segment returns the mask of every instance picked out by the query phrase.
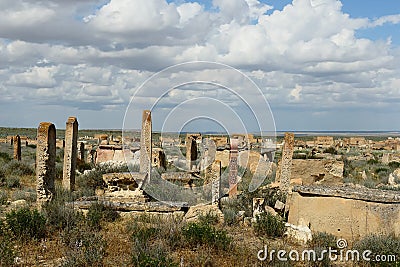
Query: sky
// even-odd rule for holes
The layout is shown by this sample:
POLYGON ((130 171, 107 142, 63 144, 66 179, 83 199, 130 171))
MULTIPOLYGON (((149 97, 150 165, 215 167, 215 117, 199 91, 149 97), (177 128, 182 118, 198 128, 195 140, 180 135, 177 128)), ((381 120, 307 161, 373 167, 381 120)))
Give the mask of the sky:
POLYGON ((376 131, 400 129, 400 2, 396 0, 262 0, 206 0, 202 1, 166 0, 0 0, 0 127, 37 127, 42 120, 55 123, 57 128, 64 128, 68 116, 77 116, 81 129, 98 128, 104 129, 139 128, 143 109, 152 109, 153 130, 213 131, 223 129, 227 131, 314 130, 367 130, 376 131))

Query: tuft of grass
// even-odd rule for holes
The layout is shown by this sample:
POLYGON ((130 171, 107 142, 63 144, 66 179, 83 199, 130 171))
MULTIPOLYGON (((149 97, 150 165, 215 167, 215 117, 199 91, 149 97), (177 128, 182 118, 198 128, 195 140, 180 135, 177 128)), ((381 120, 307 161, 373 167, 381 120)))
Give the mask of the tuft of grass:
POLYGON ((278 216, 275 216, 268 212, 264 212, 256 216, 256 221, 254 225, 254 230, 257 235, 272 237, 282 237, 284 232, 285 232, 285 224, 282 218, 278 216))
POLYGON ((14 249, 15 243, 11 233, 1 219, 0 222, 0 266, 14 266, 14 260, 16 253, 14 249))
POLYGON ((83 224, 76 227, 64 230, 62 234, 62 240, 66 247, 65 255, 65 259, 61 266, 67 267, 80 266, 93 266, 97 267, 104 266, 103 262, 106 255, 107 242, 106 241, 100 232, 89 228, 83 224))
POLYGON ((86 218, 88 225, 94 229, 101 229, 101 222, 113 222, 119 218, 119 216, 118 212, 112 209, 111 207, 99 202, 94 202, 89 208, 86 218))
POLYGON ((220 250, 228 250, 231 248, 232 240, 227 234, 226 230, 220 230, 211 225, 207 223, 201 222, 195 223, 189 223, 183 230, 183 235, 188 243, 190 247, 195 247, 199 245, 203 245, 209 247, 220 250))

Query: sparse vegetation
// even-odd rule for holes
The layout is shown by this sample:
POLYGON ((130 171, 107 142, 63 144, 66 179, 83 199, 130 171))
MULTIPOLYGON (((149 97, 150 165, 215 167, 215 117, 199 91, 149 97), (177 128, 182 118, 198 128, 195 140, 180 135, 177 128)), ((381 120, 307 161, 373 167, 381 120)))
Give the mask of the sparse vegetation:
POLYGON ((368 257, 375 260, 368 262, 359 261, 359 265, 364 266, 399 266, 400 262, 400 238, 392 235, 370 235, 358 241, 354 244, 353 248, 359 251, 371 250, 372 254, 368 257), (375 261, 377 255, 385 255, 388 260, 390 256, 391 261, 384 262, 382 261, 375 261))
POLYGON ((32 210, 28 208, 21 208, 17 210, 12 210, 11 212, 6 214, 6 222, 10 230, 15 237, 21 240, 26 239, 34 239, 38 240, 45 237, 46 231, 45 226, 46 220, 43 214, 39 213, 36 209, 32 210))
POLYGON ((256 221, 254 225, 254 230, 257 235, 261 236, 276 237, 282 237, 285 230, 285 224, 283 220, 280 216, 275 216, 268 212, 264 212, 256 216, 256 221))

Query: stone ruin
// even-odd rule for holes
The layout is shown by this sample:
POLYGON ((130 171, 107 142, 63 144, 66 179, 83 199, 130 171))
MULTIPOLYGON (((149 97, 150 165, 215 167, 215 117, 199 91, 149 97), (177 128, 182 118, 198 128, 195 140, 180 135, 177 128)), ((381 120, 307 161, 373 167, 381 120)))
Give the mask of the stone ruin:
POLYGON ((201 134, 187 134, 185 139, 186 149, 186 163, 188 172, 193 171, 199 171, 196 169, 198 169, 195 163, 197 159, 197 152, 198 154, 197 145, 197 140, 201 138, 201 134))
POLYGON ((285 133, 284 141, 284 145, 282 151, 281 167, 280 180, 280 189, 285 192, 289 192, 290 182, 291 172, 294 143, 294 134, 292 133, 285 133))
POLYGON ((73 191, 75 184, 75 176, 77 160, 77 155, 78 157, 77 151, 78 129, 78 120, 74 117, 69 117, 66 123, 65 140, 64 158, 63 171, 63 180, 62 182, 63 188, 69 191, 73 191))
POLYGON ((144 110, 142 116, 142 120, 141 141, 140 152, 140 173, 142 173, 146 174, 146 179, 150 182, 151 168, 152 146, 152 128, 151 111, 149 110, 144 110))
POLYGON ((351 242, 371 234, 394 234, 400 237, 400 225, 398 222, 400 219, 400 194, 395 191, 389 191, 344 185, 340 186, 322 186, 315 185, 311 186, 294 186, 293 192, 289 194, 286 203, 286 209, 288 212, 288 224, 307 227, 314 232, 326 232, 351 242))
POLYGON ((230 158, 229 163, 229 198, 233 198, 237 196, 237 190, 238 162, 238 140, 236 139, 231 139, 230 142, 231 142, 229 158, 230 158))
POLYGON ((37 202, 39 210, 45 204, 53 199, 55 192, 55 187, 54 182, 56 173, 55 169, 56 149, 56 129, 53 123, 47 122, 40 122, 37 132, 36 164, 37 202))
POLYGON ((13 158, 18 161, 21 161, 21 139, 19 135, 15 135, 12 140, 13 146, 13 158))

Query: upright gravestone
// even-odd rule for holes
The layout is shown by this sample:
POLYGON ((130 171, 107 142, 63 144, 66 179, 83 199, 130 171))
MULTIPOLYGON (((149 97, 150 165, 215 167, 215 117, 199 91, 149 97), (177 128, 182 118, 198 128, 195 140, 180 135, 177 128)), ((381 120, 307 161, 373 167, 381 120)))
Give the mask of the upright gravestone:
POLYGON ((20 137, 21 136, 17 135, 12 138, 13 140, 13 158, 18 161, 21 161, 21 142, 20 137))
POLYGON ((151 111, 149 110, 144 110, 142 116, 141 142, 140 149, 140 173, 144 173, 147 174, 147 181, 150 181, 151 166, 152 146, 152 128, 151 111))
POLYGON ((65 140, 64 157, 63 174, 63 178, 62 185, 63 183, 63 188, 70 191, 74 191, 75 179, 75 175, 77 160, 77 150, 78 128, 78 120, 74 117, 69 117, 66 123, 65 140))
POLYGON ((230 142, 230 151, 229 172, 229 197, 232 198, 237 196, 237 185, 238 165, 238 160, 237 162, 238 154, 238 139, 231 139, 230 142))
POLYGON ((78 158, 83 162, 85 162, 85 144, 82 142, 80 142, 78 148, 79 148, 78 151, 78 158))
POLYGON ((285 133, 284 139, 284 143, 282 151, 281 167, 280 182, 280 189, 284 192, 289 192, 291 174, 292 162, 293 153, 294 145, 294 134, 292 133, 285 133))
POLYGON ((56 129, 53 123, 47 122, 40 122, 37 133, 36 163, 37 203, 39 210, 46 203, 52 200, 54 196, 55 192, 55 188, 54 183, 56 173, 55 170, 56 148, 56 129))
POLYGON ((186 145, 186 158, 187 168, 189 172, 193 170, 193 164, 197 159, 197 147, 196 138, 191 134, 187 134, 186 137, 185 141, 186 145))
POLYGON ((212 204, 218 204, 220 198, 221 190, 221 161, 217 160, 215 160, 211 165, 211 172, 212 174, 211 178, 212 178, 211 182, 212 182, 211 186, 212 196, 212 204))

